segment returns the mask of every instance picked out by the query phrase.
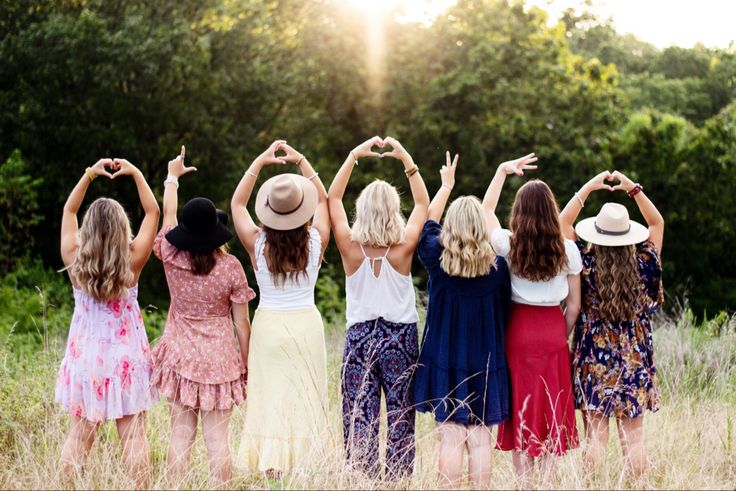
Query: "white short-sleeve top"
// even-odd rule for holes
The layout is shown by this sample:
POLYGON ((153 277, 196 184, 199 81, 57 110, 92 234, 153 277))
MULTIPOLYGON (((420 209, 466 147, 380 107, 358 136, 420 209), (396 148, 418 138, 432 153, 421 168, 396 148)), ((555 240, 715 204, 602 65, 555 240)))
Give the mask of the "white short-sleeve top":
POLYGON ((313 309, 315 305, 314 292, 321 264, 321 238, 316 228, 312 227, 309 231, 309 258, 305 276, 300 274, 297 281, 288 278, 284 285, 275 285, 273 276, 269 270, 264 253, 266 242, 265 232, 261 231, 257 239, 255 247, 257 266, 255 274, 259 290, 260 301, 258 307, 260 309, 284 312, 290 312, 313 309))
POLYGON ((582 261, 580 253, 574 241, 568 239, 564 240, 567 259, 567 265, 558 275, 548 281, 531 281, 520 277, 514 274, 512 266, 509 261, 511 231, 507 229, 497 229, 492 232, 491 240, 493 248, 497 255, 504 257, 510 269, 511 285, 512 293, 511 298, 512 302, 538 306, 557 306, 567 297, 569 290, 567 275, 578 275, 582 269, 582 261))

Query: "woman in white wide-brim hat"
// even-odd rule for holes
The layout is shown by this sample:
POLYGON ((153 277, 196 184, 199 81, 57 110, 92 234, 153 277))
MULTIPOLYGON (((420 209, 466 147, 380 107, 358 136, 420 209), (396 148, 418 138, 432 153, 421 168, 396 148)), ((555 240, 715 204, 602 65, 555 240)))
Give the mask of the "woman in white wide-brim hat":
POLYGON ((573 381, 576 406, 583 411, 586 430, 586 463, 593 472, 600 466, 607 446, 609 418, 616 417, 627 469, 637 478, 646 468, 646 456, 643 440, 643 415, 645 410, 658 411, 660 395, 654 361, 650 317, 663 304, 662 267, 660 258, 664 229, 664 220, 654 205, 643 192, 643 188, 618 171, 612 173, 605 171, 592 178, 570 200, 560 216, 563 232, 567 238, 576 240, 583 259, 582 285, 583 301, 574 336, 573 365, 573 381), (625 206, 607 202, 596 216, 582 220, 573 229, 573 224, 582 209, 589 194, 594 190, 624 191, 635 201, 648 226, 631 221, 625 206))
POLYGON ((326 189, 307 159, 280 139, 253 161, 238 186, 230 204, 237 234, 251 258, 260 292, 260 301, 253 320, 247 357, 248 379, 248 396, 243 434, 236 463, 243 468, 267 473, 272 478, 310 461, 310 456, 320 451, 326 430, 325 415, 327 400, 326 359, 323 322, 314 302, 314 291, 324 251, 328 243, 330 226, 326 189), (255 225, 246 207, 260 171, 265 165, 294 163, 304 175, 282 174, 271 178, 262 185, 256 197, 255 212, 262 226, 255 225), (284 151, 283 157, 275 154, 284 151))

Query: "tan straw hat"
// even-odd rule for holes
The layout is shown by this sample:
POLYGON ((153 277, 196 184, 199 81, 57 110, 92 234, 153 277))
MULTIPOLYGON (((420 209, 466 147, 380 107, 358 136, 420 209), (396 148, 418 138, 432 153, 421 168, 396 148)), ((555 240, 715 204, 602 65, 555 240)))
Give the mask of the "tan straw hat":
POLYGON ((281 174, 270 179, 263 184, 259 190, 256 198, 255 213, 263 225, 275 230, 288 230, 295 229, 305 224, 309 219, 313 217, 317 207, 318 199, 317 189, 309 179, 297 174, 281 174))
POLYGON ((614 203, 605 203, 596 217, 588 218, 581 221, 576 225, 575 229, 579 237, 590 243, 605 246, 621 246, 637 244, 646 240, 649 236, 648 228, 629 219, 628 210, 622 205, 614 203))

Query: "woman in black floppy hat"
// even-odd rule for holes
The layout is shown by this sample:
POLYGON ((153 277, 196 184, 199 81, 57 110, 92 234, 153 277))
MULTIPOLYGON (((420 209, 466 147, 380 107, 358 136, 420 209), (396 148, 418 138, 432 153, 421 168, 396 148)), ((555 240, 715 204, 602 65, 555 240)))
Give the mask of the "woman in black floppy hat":
POLYGON ((610 417, 616 418, 627 472, 638 478, 646 469, 646 456, 643 438, 643 423, 645 410, 658 411, 660 398, 653 352, 651 317, 663 304, 662 267, 660 256, 663 242, 664 220, 655 206, 643 192, 643 187, 619 172, 604 171, 591 179, 570 200, 560 216, 562 230, 566 237, 577 241, 583 260, 582 282, 583 302, 575 330, 573 356, 573 384, 577 407, 583 412, 587 439, 585 462, 590 471, 599 471, 607 446, 610 417), (646 227, 630 219, 626 207, 616 203, 606 203, 597 215, 583 220, 573 226, 589 194, 595 190, 624 191, 635 202, 647 223, 646 227))
POLYGON ((327 400, 326 357, 322 318, 314 303, 314 290, 323 254, 329 239, 330 224, 326 191, 318 176, 306 158, 282 141, 275 141, 265 152, 255 159, 236 189, 231 205, 236 232, 251 257, 260 291, 260 301, 253 320, 249 364, 249 401, 246 408, 245 423, 237 464, 246 469, 265 472, 273 478, 308 461, 321 448, 326 429, 325 413, 327 400), (264 165, 294 163, 303 174, 281 174, 266 181, 257 193, 255 211, 262 225, 257 227, 246 208, 259 173, 264 165), (279 151, 285 152, 285 156, 276 156, 279 151))
POLYGON ((181 154, 168 164, 169 174, 165 181, 163 226, 154 243, 154 253, 163 262, 171 297, 171 303, 164 333, 153 353, 156 364, 151 382, 170 402, 172 430, 168 456, 169 476, 176 478, 185 473, 196 434, 198 419, 202 419, 203 435, 210 458, 210 468, 216 479, 226 482, 231 479, 231 464, 228 441, 230 416, 234 406, 243 402, 246 396, 246 375, 250 329, 247 303, 256 295, 248 286, 243 268, 238 259, 226 252, 225 245, 234 236, 226 227, 227 215, 206 198, 193 198, 183 207, 181 224, 176 223, 178 178, 197 169, 184 166, 184 146, 181 154), (236 326, 236 337, 233 336, 233 321, 236 326))

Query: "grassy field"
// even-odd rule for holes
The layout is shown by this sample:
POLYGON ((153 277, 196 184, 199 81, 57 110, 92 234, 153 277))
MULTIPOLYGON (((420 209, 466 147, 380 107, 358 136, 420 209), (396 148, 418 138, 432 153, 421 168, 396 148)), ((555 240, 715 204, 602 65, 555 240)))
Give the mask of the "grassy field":
MULTIPOLYGON (((655 334, 655 356, 660 372, 664 397, 661 410, 656 414, 647 413, 645 427, 651 464, 644 482, 630 483, 623 474, 619 448, 613 431, 606 468, 594 481, 583 472, 582 450, 576 450, 560 460, 559 471, 554 487, 571 489, 636 487, 677 489, 710 488, 733 489, 736 478, 736 319, 724 315, 697 326, 688 310, 676 319, 658 318, 655 334)), ((44 341, 37 353, 13 349, 12 334, 7 334, 0 358, 0 488, 44 489, 63 487, 57 463, 69 421, 53 403, 53 386, 64 343, 63 334, 45 337, 43 321, 38 321, 38 329, 44 341)), ((331 327, 328 334, 330 389, 330 446, 281 481, 269 481, 258 475, 236 471, 235 488, 303 489, 368 489, 391 488, 432 489, 438 487, 436 467, 438 445, 435 425, 430 417, 419 415, 417 429, 417 456, 414 477, 403 482, 391 483, 370 480, 345 468, 342 459, 339 395, 339 376, 343 337, 340 327, 331 327)), ((117 437, 113 424, 101 428, 84 478, 76 487, 122 489, 131 487, 120 456, 117 437)), ((152 448, 154 488, 167 488, 177 484, 166 482, 163 475, 169 431, 166 405, 161 401, 149 415, 148 433, 152 448)), ((210 487, 205 449, 199 435, 191 470, 182 487, 200 489, 210 487)), ((511 488, 516 486, 509 454, 495 452, 493 458, 493 488, 511 488)), ((241 408, 233 416, 231 444, 237 449, 243 416, 241 408)), ((161 318, 150 319, 153 331, 161 318)))

